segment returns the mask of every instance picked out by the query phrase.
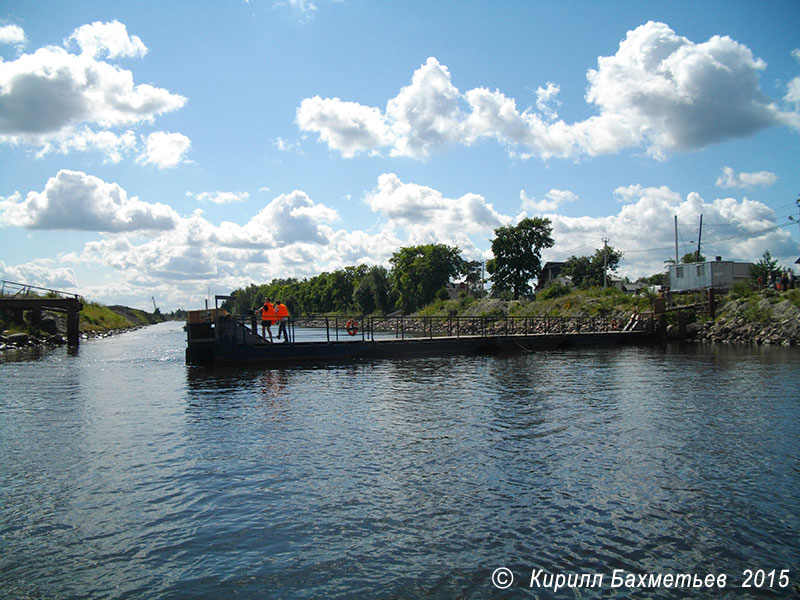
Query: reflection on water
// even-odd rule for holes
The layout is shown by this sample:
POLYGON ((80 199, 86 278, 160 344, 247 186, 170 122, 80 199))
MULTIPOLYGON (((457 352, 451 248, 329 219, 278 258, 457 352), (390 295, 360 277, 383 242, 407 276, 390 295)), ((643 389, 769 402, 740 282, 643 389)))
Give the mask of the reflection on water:
MULTIPOLYGON (((532 571, 606 574, 606 590, 581 590, 581 596, 608 595, 611 571, 723 573, 740 582, 743 568, 791 569, 791 586, 777 595, 797 594, 800 559, 800 395, 796 388, 800 359, 794 349, 689 346, 594 349, 509 355, 359 362, 277 369, 205 369, 185 366, 181 326, 166 324, 82 345, 77 357, 55 350, 39 360, 0 364, 0 596, 77 598, 368 597, 492 597, 491 571, 503 565, 516 575, 516 595, 565 596, 526 588, 532 571)), ((676 597, 674 590, 652 589, 647 597, 676 597)), ((683 590, 677 596, 704 596, 703 590, 683 590)))

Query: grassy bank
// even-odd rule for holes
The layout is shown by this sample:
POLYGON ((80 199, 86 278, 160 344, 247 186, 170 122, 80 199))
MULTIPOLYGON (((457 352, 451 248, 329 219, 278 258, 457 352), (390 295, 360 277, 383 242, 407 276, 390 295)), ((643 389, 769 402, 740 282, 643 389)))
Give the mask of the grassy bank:
POLYGON ((92 302, 85 302, 84 307, 80 314, 80 321, 79 328, 81 332, 89 332, 98 333, 143 326, 163 322, 166 318, 159 313, 150 313, 137 309, 117 305, 107 306, 92 302))
POLYGON ((95 303, 85 303, 84 307, 79 316, 79 329, 82 333, 99 332, 103 332, 134 327, 134 323, 124 316, 110 309, 109 307, 95 303))

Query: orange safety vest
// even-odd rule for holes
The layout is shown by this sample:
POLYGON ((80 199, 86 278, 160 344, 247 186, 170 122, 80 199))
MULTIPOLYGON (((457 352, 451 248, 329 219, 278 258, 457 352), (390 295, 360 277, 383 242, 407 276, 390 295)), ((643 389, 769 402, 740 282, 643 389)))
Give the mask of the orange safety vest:
POLYGON ((274 321, 275 311, 274 306, 268 302, 263 305, 261 312, 262 318, 262 322, 266 322, 266 323, 271 325, 274 321))
POLYGON ((282 303, 280 303, 279 305, 278 303, 276 310, 276 314, 279 320, 284 317, 288 318, 289 317, 289 313, 288 309, 286 305, 282 303))

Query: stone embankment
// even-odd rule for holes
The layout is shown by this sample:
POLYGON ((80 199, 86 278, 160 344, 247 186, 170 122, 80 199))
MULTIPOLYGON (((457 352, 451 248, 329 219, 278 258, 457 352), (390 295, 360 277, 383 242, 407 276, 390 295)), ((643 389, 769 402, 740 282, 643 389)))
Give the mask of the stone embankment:
MULTIPOLYGON (((6 330, 0 334, 0 352, 2 351, 33 347, 53 347, 66 344, 66 329, 65 325, 60 330, 57 318, 48 316, 41 319, 39 329, 33 332, 20 332, 12 333, 6 330)), ((62 317, 61 321, 65 321, 62 317)))
POLYGON ((719 312, 719 316, 713 321, 691 323, 687 328, 687 334, 691 340, 699 342, 712 342, 730 344, 748 344, 796 346, 800 345, 800 308, 790 300, 777 297, 765 297, 760 299, 736 299, 728 301, 719 312))

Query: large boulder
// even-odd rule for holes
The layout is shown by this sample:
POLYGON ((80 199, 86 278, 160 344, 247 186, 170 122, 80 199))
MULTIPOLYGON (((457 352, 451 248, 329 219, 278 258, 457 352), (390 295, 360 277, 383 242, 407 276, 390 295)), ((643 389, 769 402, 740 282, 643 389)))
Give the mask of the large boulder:
POLYGON ((49 334, 54 335, 58 334, 59 332, 56 319, 53 317, 43 317, 40 322, 39 325, 40 330, 49 334))
POLYGON ((698 335, 703 329, 703 324, 699 322, 691 322, 686 327, 686 335, 688 338, 692 338, 698 335))

